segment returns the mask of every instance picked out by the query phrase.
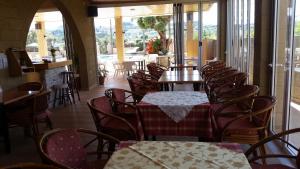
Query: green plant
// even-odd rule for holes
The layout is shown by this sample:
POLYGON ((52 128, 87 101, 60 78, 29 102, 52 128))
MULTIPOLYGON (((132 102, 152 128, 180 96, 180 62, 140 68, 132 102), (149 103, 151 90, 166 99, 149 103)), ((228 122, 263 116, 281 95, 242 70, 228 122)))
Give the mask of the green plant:
POLYGON ((169 47, 171 43, 171 40, 166 37, 166 27, 170 20, 170 16, 149 16, 147 17, 142 17, 138 18, 137 23, 141 29, 154 29, 159 35, 160 43, 160 47, 156 47, 160 49, 160 51, 168 51, 169 47))

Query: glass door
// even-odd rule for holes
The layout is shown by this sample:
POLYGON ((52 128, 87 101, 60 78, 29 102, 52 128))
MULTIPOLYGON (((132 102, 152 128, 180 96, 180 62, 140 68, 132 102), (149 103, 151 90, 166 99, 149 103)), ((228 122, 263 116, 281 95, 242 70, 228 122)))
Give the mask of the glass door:
POLYGON ((288 102, 287 99, 289 99, 289 86, 290 78, 289 74, 290 74, 289 64, 291 48, 290 40, 291 38, 290 34, 291 34, 291 18, 289 10, 291 5, 292 0, 281 1, 279 0, 276 5, 277 11, 276 27, 275 36, 274 53, 275 53, 272 66, 273 72, 273 89, 272 93, 277 99, 277 103, 274 109, 272 121, 272 127, 275 132, 280 132, 286 128, 286 120, 287 116, 285 115, 289 110, 288 102))
MULTIPOLYGON (((274 46, 274 57, 272 65, 273 71, 273 81, 272 85, 273 93, 277 98, 277 103, 273 114, 272 123, 272 129, 276 132, 280 132, 289 129, 296 128, 300 127, 299 123, 300 117, 300 4, 300 0, 287 0, 285 1, 277 0, 276 5, 276 17, 275 19, 276 25, 274 37, 275 37, 274 46)), ((284 139, 296 146, 300 146, 300 136, 294 135, 284 139)))
MULTIPOLYGON (((292 64, 291 73, 291 95, 290 102, 289 107, 290 105, 289 124, 289 128, 296 128, 300 127, 299 123, 300 119, 300 2, 299 0, 292 2, 294 3, 293 5, 295 10, 294 15, 294 22, 291 26, 294 28, 293 33, 292 39, 291 39, 293 43, 292 48, 292 53, 291 66, 292 64)), ((300 145, 300 136, 298 135, 292 135, 289 139, 291 143, 297 147, 299 147, 300 145)))
POLYGON ((200 31, 202 36, 201 37, 202 46, 201 61, 202 65, 207 63, 207 61, 217 58, 218 45, 218 41, 217 37, 218 33, 218 3, 213 1, 211 2, 205 2, 201 3, 201 9, 202 15, 201 13, 202 18, 201 23, 202 27, 200 31))
POLYGON ((199 32, 200 26, 199 28, 200 23, 199 14, 199 5, 197 4, 184 4, 184 31, 184 64, 195 64, 199 63, 197 61, 199 57, 199 32))

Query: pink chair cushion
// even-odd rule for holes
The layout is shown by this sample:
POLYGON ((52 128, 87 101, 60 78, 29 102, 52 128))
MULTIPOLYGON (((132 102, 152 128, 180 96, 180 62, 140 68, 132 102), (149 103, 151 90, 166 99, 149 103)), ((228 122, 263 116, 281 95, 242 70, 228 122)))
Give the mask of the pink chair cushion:
POLYGON ((276 164, 264 165, 256 164, 252 163, 251 165, 252 169, 296 169, 294 168, 280 164, 276 164))
POLYGON ((78 133, 74 130, 66 130, 49 136, 47 141, 44 147, 45 151, 48 155, 50 159, 56 162, 69 167, 78 169, 82 168, 83 169, 87 168, 88 164, 86 158, 86 153, 80 142, 80 137, 78 133))

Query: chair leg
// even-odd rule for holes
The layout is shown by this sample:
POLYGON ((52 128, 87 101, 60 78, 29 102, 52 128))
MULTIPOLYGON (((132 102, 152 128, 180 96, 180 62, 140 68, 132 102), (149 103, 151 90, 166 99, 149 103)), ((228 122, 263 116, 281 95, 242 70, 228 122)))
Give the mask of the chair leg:
POLYGON ((75 88, 77 95, 79 102, 80 100, 79 90, 78 90, 76 86, 76 90, 75 88))
MULTIPOLYGON (((263 145, 259 147, 260 152, 260 156, 265 156, 266 155, 266 151, 264 145, 263 145)), ((266 164, 266 160, 264 157, 262 160, 263 165, 264 164, 266 164)))
POLYGON ((55 89, 53 103, 53 108, 55 108, 55 105, 57 97, 57 89, 55 89))
POLYGON ((53 129, 53 125, 51 120, 47 115, 46 121, 48 128, 52 130, 53 129))

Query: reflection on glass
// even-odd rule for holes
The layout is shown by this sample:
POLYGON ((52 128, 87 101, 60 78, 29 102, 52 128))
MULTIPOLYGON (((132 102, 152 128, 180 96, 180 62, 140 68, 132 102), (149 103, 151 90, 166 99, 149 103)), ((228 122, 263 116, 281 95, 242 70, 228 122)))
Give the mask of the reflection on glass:
MULTIPOLYGON (((294 35, 293 40, 294 44, 293 57, 292 81, 291 86, 292 90, 291 94, 290 111, 290 119, 289 128, 299 128, 300 126, 299 122, 300 120, 300 1, 298 0, 297 2, 296 0, 295 13, 294 35)), ((290 140, 296 147, 300 147, 300 136, 296 134, 291 136, 290 135, 290 140)))
POLYGON ((284 113, 286 112, 285 108, 286 98, 286 94, 287 92, 285 90, 287 86, 286 87, 287 74, 286 70, 283 65, 285 65, 288 56, 286 52, 290 47, 288 43, 290 35, 289 34, 289 30, 290 28, 288 19, 287 12, 290 2, 290 0, 282 1, 278 0, 277 29, 277 40, 275 46, 276 51, 275 58, 275 63, 273 66, 275 70, 275 79, 273 83, 273 92, 277 99, 277 102, 274 109, 272 121, 272 129, 276 132, 281 132, 284 126, 284 120, 283 122, 284 113))

